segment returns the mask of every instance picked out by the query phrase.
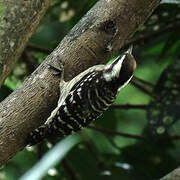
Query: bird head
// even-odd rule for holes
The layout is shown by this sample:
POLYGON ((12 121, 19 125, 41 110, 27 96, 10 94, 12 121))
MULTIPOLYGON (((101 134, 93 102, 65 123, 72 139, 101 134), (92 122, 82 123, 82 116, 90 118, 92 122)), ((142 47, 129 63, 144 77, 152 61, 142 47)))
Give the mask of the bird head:
POLYGON ((104 79, 108 82, 112 82, 110 81, 117 83, 118 87, 121 87, 127 84, 131 79, 136 68, 136 62, 132 54, 132 46, 130 46, 128 50, 122 55, 117 57, 113 62, 114 63, 105 66, 105 69, 103 73, 104 79))

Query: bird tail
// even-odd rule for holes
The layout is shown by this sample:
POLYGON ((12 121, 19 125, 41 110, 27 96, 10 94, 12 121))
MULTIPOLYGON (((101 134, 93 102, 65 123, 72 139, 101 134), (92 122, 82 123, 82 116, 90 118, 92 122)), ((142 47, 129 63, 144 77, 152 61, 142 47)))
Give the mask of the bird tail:
POLYGON ((39 143, 46 138, 50 137, 51 135, 52 137, 53 132, 52 134, 51 129, 48 124, 45 124, 39 127, 33 131, 28 135, 27 142, 28 146, 31 146, 36 144, 39 143))

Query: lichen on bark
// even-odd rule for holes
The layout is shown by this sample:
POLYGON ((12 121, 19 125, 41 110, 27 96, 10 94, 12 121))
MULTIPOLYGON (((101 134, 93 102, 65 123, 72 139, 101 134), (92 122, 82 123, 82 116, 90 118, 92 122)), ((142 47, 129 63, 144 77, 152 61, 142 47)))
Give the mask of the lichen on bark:
POLYGON ((48 7, 50 3, 50 0, 36 0, 28 1, 20 0, 16 1, 10 0, 4 0, 4 1, 0 3, 0 19, 1 17, 0 26, 0 46, 1 50, 0 57, 0 86, 1 86, 4 80, 11 71, 22 52, 27 42, 31 36, 40 20, 40 19, 43 15, 48 7))

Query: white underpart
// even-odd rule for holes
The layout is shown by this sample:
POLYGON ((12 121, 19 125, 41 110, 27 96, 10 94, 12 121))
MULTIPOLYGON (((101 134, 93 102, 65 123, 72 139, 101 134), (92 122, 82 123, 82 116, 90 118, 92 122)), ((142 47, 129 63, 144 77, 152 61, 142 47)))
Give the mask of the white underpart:
POLYGON ((66 105, 64 108, 64 111, 68 114, 66 115, 70 116, 69 110, 68 112, 66 105))
POLYGON ((67 123, 63 121, 60 117, 59 115, 58 120, 58 121, 62 123, 62 124, 66 124, 67 123))
POLYGON ((81 94, 78 90, 77 95, 78 95, 80 99, 82 99, 81 94))
POLYGON ((70 99, 70 102, 74 101, 73 100, 73 94, 70 99))
POLYGON ((118 92, 129 83, 130 80, 132 79, 133 75, 128 79, 129 80, 125 82, 118 90, 118 92))
POLYGON ((65 100, 62 104, 62 105, 66 105, 66 104, 65 100))
MULTIPOLYGON (((125 55, 123 55, 121 59, 118 60, 118 63, 117 63, 113 66, 112 71, 108 72, 105 72, 103 75, 106 81, 111 81, 114 77, 118 77, 121 69, 122 63, 125 58, 125 55)), ((107 65, 106 68, 107 69, 112 68, 110 67, 114 64, 109 64, 111 65, 107 65)), ((119 57, 116 57, 118 58, 115 60, 116 62, 119 57)))

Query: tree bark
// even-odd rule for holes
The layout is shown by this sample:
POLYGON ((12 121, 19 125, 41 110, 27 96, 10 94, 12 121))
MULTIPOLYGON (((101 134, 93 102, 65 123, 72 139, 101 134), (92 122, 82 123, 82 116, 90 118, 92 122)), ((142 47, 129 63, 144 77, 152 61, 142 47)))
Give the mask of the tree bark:
POLYGON ((92 65, 106 63, 109 59, 117 54, 126 41, 149 16, 159 4, 161 0, 100 0, 80 21, 61 42, 58 46, 35 71, 23 84, 0 104, 0 164, 4 163, 19 151, 23 149, 26 144, 26 136, 35 128, 42 124, 47 118, 57 103, 59 92, 59 78, 53 74, 53 70, 48 68, 48 64, 52 64, 58 68, 60 60, 65 63, 65 80, 69 80, 92 65))
POLYGON ((180 178, 180 167, 176 169, 171 172, 159 180, 179 180, 180 178))
POLYGON ((13 0, 0 0, 0 86, 2 85, 5 79, 8 75, 10 73, 22 52, 27 42, 31 36, 37 26, 38 25, 41 18, 42 17, 49 6, 51 0, 33 0, 29 1, 19 0, 15 1, 13 0))

